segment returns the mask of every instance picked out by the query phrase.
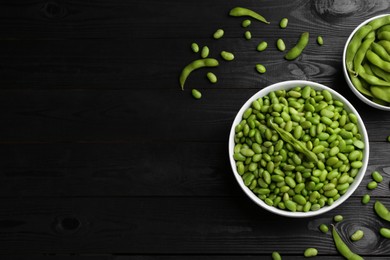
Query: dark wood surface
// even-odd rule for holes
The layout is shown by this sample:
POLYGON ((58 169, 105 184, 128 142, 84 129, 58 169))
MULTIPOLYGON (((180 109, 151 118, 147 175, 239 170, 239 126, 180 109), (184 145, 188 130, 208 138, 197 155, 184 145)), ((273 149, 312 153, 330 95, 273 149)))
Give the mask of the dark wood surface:
POLYGON ((379 199, 390 208, 390 143, 385 141, 390 132, 390 112, 375 110, 356 98, 345 82, 342 72, 342 53, 345 42, 356 25, 373 16, 390 12, 390 3, 384 0, 296 1, 272 0, 228 1, 190 0, 34 1, 21 0, 0 2, 0 225, 0 259, 101 259, 108 260, 249 259, 270 259, 272 251, 279 251, 285 259, 301 259, 307 246, 319 249, 318 259, 342 259, 335 249, 330 234, 321 234, 317 228, 320 223, 330 224, 333 215, 342 214, 346 219, 337 226, 351 249, 369 259, 390 259, 390 241, 379 236, 378 229, 383 226, 390 227, 376 216, 373 210, 373 200, 379 199), (300 219, 291 219, 274 215, 258 207, 244 195, 234 179, 229 162, 227 146, 228 134, 235 115, 244 102, 257 91, 273 83, 293 79, 305 79, 325 84, 347 97, 357 109, 366 124, 370 141, 370 158, 366 176, 357 191, 343 205, 319 217, 300 219), (204 76, 204 70, 194 72, 189 78, 184 91, 179 90, 178 77, 182 67, 198 56, 190 51, 191 42, 209 46, 214 58, 222 49, 234 52, 237 58, 232 62, 223 62, 214 70, 220 80, 212 86, 204 76), (261 13, 270 21, 270 26, 254 21, 249 28, 253 36, 249 42, 243 38, 242 19, 229 17, 227 12, 236 5, 248 7, 261 13), (277 38, 283 38, 288 46, 293 45, 304 30, 311 33, 310 43, 300 58, 291 62, 286 61, 274 45, 277 38), (366 188, 373 170, 379 170, 385 178, 377 189, 369 192, 366 188), (347 238, 357 227, 365 231, 365 238, 355 244, 347 238), (268 50, 260 54, 254 50, 261 39, 269 42, 268 50), (217 41, 210 36, 218 27, 225 30, 225 37, 217 41), (253 69, 256 62, 267 66, 267 73, 260 75, 253 69), (203 96, 202 100, 194 100, 190 93, 192 88, 201 89, 203 96), (362 194, 372 194, 372 202, 364 206, 360 202, 362 194), (289 26, 283 30, 277 26, 282 17, 289 17, 289 26), (323 35, 325 43, 321 48, 314 42, 317 35, 323 35))

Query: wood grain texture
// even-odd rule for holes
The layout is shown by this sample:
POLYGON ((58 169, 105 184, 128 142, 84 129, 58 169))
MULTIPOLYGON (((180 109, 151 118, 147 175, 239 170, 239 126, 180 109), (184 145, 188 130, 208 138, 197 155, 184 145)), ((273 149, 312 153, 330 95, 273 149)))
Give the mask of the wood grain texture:
MULTIPOLYGON (((229 198, 131 198, 115 199, 99 198, 57 199, 40 199, 24 198, 1 201, 0 223, 2 231, 0 235, 0 253, 5 254, 16 253, 22 248, 25 253, 73 253, 84 254, 93 252, 100 254, 120 253, 143 254, 199 254, 200 250, 204 254, 258 254, 267 255, 275 250, 301 256, 306 247, 316 247, 322 255, 337 255, 331 236, 320 232, 317 226, 322 223, 330 224, 334 215, 342 214, 345 220, 336 226, 351 249, 362 255, 390 256, 390 240, 382 238, 378 232, 379 228, 386 224, 377 217, 370 206, 362 207, 358 199, 352 198, 331 212, 316 218, 294 219, 276 216, 258 207, 246 197, 229 198), (366 237, 358 243, 348 242, 347 237, 357 228, 364 228, 366 237), (153 243, 149 243, 152 237, 153 243), (78 224, 68 224, 73 222, 78 224)), ((390 198, 380 198, 386 206, 390 207, 390 198)))

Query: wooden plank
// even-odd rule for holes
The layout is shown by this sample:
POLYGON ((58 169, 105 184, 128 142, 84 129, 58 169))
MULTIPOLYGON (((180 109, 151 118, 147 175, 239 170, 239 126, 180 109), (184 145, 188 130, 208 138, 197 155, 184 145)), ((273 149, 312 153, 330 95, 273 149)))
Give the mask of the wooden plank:
MULTIPOLYGON (((226 197, 239 196, 243 194, 236 181, 231 170, 226 143, 194 142, 163 143, 157 142, 137 142, 139 143, 116 144, 0 144, 0 171, 1 175, 0 190, 0 197, 76 197, 95 196, 99 197, 146 196, 173 196, 184 197, 201 196, 226 197)), ((353 194, 359 198, 366 193, 376 196, 389 196, 390 165, 388 161, 389 155, 389 144, 383 142, 372 145, 368 169, 359 189, 353 194), (367 191, 366 186, 371 180, 371 174, 375 169, 383 174, 384 180, 374 191, 367 191)))
MULTIPOLYGON (((227 5, 225 1, 219 0, 210 2, 205 0, 195 2, 171 0, 162 2, 154 0, 142 1, 119 1, 95 1, 91 2, 79 1, 69 1, 65 3, 51 2, 44 3, 31 1, 26 1, 15 4, 2 4, 1 13, 2 17, 7 17, 0 26, 0 38, 46 38, 53 39, 76 38, 110 38, 121 37, 144 38, 203 38, 210 35, 219 27, 223 27, 233 35, 242 34, 243 30, 239 25, 243 19, 229 17, 227 12, 237 4, 227 5)), ((290 2, 268 0, 260 2, 252 0, 240 4, 259 12, 272 22, 269 26, 258 22, 253 24, 249 29, 262 31, 264 34, 271 35, 278 31, 283 36, 286 30, 279 29, 278 24, 281 18, 286 17, 290 19, 288 30, 299 33, 305 30, 321 32, 325 31, 337 35, 342 35, 346 31, 351 32, 355 26, 370 17, 386 12, 389 8, 386 2, 378 0, 350 2, 344 5, 334 5, 329 2, 318 3, 305 0, 290 2)))
MULTIPOLYGON (((317 226, 322 223, 331 224, 333 215, 340 214, 344 215, 344 221, 336 225, 341 235, 352 250, 364 256, 372 255, 385 257, 390 255, 390 240, 382 238, 377 230, 386 224, 376 216, 372 209, 372 204, 362 207, 358 198, 350 199, 334 210, 319 217, 300 219, 280 217, 265 211, 244 197, 229 198, 115 198, 41 199, 22 198, 18 199, 1 199, 0 221, 3 232, 0 233, 0 254, 23 253, 48 253, 66 254, 70 253, 83 254, 92 252, 96 254, 186 254, 252 254, 268 255, 274 250, 291 255, 300 255, 308 247, 316 247, 322 255, 338 255, 330 235, 321 233, 317 226), (365 236, 360 242, 352 243, 347 237, 358 228, 364 230, 365 236)), ((390 198, 380 198, 386 206, 390 207, 390 198)))

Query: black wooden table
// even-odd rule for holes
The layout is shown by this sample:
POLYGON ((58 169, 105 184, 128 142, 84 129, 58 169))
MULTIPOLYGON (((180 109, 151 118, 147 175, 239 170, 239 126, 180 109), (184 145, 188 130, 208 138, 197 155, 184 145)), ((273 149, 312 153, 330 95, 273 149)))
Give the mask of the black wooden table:
POLYGON ((373 201, 379 199, 390 208, 390 143, 385 141, 390 132, 390 112, 377 110, 361 102, 347 86, 342 73, 342 52, 348 36, 357 25, 373 16, 390 12, 390 4, 388 0, 288 1, 281 0, 215 1, 200 0, 194 1, 164 0, 26 1, 2 1, 0 5, 0 141, 0 191, 1 199, 0 222, 0 259, 180 259, 270 259, 272 251, 279 251, 284 259, 300 259, 306 247, 316 247, 320 253, 317 259, 342 259, 335 248, 330 234, 322 234, 318 229, 319 223, 331 224, 333 215, 342 214, 345 220, 338 224, 341 234, 351 249, 369 259, 390 259, 390 242, 377 234, 381 226, 390 227, 376 216, 373 210, 373 201), (227 144, 229 131, 236 113, 247 99, 262 88, 278 81, 302 79, 325 84, 345 96, 355 106, 365 122, 370 141, 369 165, 363 181, 351 198, 334 210, 318 217, 294 219, 277 216, 257 206, 244 195, 234 178, 229 162, 227 144), (218 84, 210 84, 205 77, 206 70, 195 71, 188 80, 184 92, 179 89, 178 77, 183 66, 198 57, 189 47, 192 42, 209 46, 211 56, 220 59, 221 65, 213 70, 218 77, 218 84), (270 21, 270 25, 252 21, 250 28, 253 38, 248 41, 243 36, 242 19, 228 16, 229 10, 238 5, 258 11, 270 21), (311 34, 310 42, 301 57, 294 61, 286 61, 275 46, 276 39, 283 38, 287 46, 292 46, 304 30, 311 34), (381 172, 385 179, 374 191, 365 188, 374 170, 381 172), (232 51, 236 57, 233 62, 224 62, 218 57, 221 50, 232 51), (366 233, 361 241, 351 242, 348 236, 359 227, 366 233), (254 50, 262 39, 269 43, 268 49, 261 53, 254 50), (256 63, 263 63, 268 71, 261 76, 253 69, 256 63), (225 29, 225 36, 217 41, 211 37, 217 28, 225 29), (200 101, 191 97, 191 88, 198 88, 204 95, 200 101), (368 193, 373 197, 368 205, 360 204, 361 196, 368 193), (288 28, 281 30, 278 24, 282 17, 289 18, 288 28), (314 41, 319 34, 324 37, 324 45, 320 47, 314 41))

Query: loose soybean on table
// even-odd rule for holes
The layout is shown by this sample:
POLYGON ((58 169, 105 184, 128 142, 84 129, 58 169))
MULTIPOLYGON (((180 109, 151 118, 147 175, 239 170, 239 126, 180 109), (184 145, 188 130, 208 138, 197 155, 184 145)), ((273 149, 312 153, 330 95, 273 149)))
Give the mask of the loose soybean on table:
POLYGON ((186 259, 270 259, 272 252, 278 251, 284 259, 300 259, 307 248, 317 248, 319 259, 342 259, 335 249, 329 232, 324 234, 317 228, 321 223, 330 224, 334 215, 341 215, 345 218, 336 225, 341 236, 353 251, 368 259, 387 259, 390 254, 390 241, 379 234, 380 228, 390 226, 374 214, 373 205, 377 199, 390 208, 390 143, 385 140, 390 134, 390 113, 373 109, 354 96, 343 78, 341 56, 347 37, 362 20, 390 11, 387 1, 351 1, 340 4, 330 1, 291 1, 275 0, 232 2, 219 0, 211 1, 96 0, 87 2, 71 1, 19 1, 0 4, 1 23, 0 116, 0 185, 1 206, 0 217, 1 259, 186 259), (344 204, 320 217, 301 219, 290 219, 274 215, 258 207, 245 196, 238 186, 230 169, 227 146, 229 130, 236 113, 245 101, 256 92, 272 83, 294 79, 304 79, 327 85, 347 97, 363 118, 369 135, 371 149, 368 170, 360 187, 344 204), (178 80, 181 68, 201 55, 190 50, 193 42, 210 48, 209 57, 219 59, 219 67, 196 70, 189 76, 182 92, 178 80), (265 24, 251 19, 251 24, 245 28, 240 25, 247 17, 229 17, 229 10, 238 5, 257 11, 271 23, 265 24), (309 43, 297 59, 288 62, 283 57, 305 31, 310 33, 309 43), (373 191, 367 189, 373 171, 379 171, 384 178, 373 191), (359 228, 366 234, 360 241, 352 242, 348 238, 359 228), (235 58, 229 62, 220 58, 221 51, 232 52, 235 58), (275 46, 278 38, 285 42, 286 52, 280 52, 275 46), (205 75, 212 71, 219 80, 211 84, 205 75), (202 99, 196 100, 191 95, 192 88, 202 92, 202 99), (262 40, 269 44, 262 53, 255 49, 262 40), (224 36, 217 40, 212 37, 217 29, 224 29, 224 36), (360 202, 363 194, 370 194, 371 200, 366 206, 360 202), (288 26, 282 30, 278 24, 282 18, 288 18, 288 26), (256 71, 256 64, 263 64, 267 71, 261 74, 256 71), (244 39, 245 31, 251 31, 251 40, 244 39), (316 39, 321 34, 324 45, 318 45, 316 39))

